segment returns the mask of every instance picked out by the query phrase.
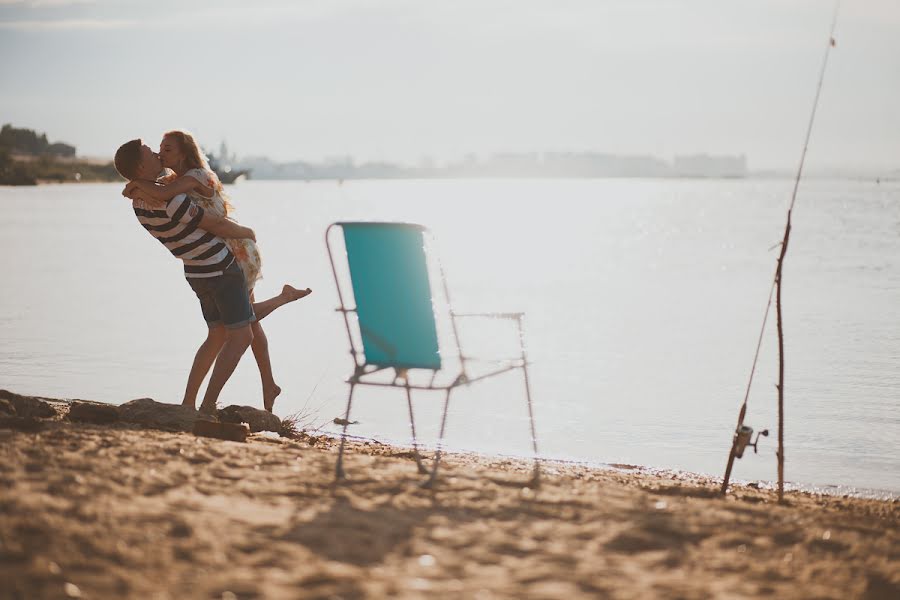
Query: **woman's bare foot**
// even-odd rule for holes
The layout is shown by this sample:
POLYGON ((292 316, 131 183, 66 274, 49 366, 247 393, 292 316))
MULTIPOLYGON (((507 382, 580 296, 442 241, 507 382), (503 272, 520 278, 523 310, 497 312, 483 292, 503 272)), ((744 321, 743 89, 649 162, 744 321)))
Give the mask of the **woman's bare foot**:
POLYGON ((287 303, 298 300, 312 293, 310 288, 299 290, 290 285, 287 284, 283 286, 281 294, 285 299, 287 303))
POLYGON ((273 412, 273 408, 275 399, 279 396, 282 390, 278 385, 273 384, 273 387, 268 388, 263 390, 264 396, 264 406, 265 410, 269 412, 273 412))

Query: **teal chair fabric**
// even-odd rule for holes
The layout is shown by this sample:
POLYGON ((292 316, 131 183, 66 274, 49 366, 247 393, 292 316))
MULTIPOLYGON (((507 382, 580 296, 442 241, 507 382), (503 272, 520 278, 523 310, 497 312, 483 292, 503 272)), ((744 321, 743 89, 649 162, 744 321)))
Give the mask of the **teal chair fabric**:
POLYGON ((380 367, 441 369, 441 362, 424 245, 423 228, 416 225, 393 223, 342 223, 345 243, 366 363, 380 367))

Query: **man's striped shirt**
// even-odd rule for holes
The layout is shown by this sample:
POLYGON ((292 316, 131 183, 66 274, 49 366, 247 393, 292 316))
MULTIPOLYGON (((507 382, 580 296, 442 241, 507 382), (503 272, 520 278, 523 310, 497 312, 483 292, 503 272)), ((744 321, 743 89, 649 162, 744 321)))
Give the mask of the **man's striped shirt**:
POLYGON ((155 208, 140 201, 133 201, 133 209, 140 223, 152 236, 158 240, 175 256, 183 261, 186 278, 201 278, 221 275, 225 268, 235 259, 226 243, 219 237, 202 229, 198 226, 205 210, 189 199, 187 195, 180 194, 167 202, 164 209, 155 208))

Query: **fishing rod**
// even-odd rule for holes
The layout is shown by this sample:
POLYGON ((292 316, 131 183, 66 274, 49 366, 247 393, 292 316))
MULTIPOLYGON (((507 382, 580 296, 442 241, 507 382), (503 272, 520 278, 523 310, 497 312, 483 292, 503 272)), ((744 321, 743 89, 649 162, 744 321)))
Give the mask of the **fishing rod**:
POLYGON ((792 228, 792 215, 802 174, 831 48, 836 46, 834 35, 836 26, 840 0, 836 0, 828 41, 825 51, 807 130, 798 168, 795 179, 783 237, 780 243, 780 252, 775 273, 769 294, 759 338, 744 399, 740 409, 720 494, 726 494, 735 458, 741 458, 746 447, 753 447, 755 454, 760 436, 768 436, 768 429, 758 433, 755 440, 751 443, 753 428, 744 425, 750 391, 762 343, 765 327, 772 303, 773 292, 776 299, 776 307, 779 361, 778 402, 778 449, 776 454, 778 461, 778 500, 783 503, 784 483, 784 341, 782 303, 783 266, 792 228))

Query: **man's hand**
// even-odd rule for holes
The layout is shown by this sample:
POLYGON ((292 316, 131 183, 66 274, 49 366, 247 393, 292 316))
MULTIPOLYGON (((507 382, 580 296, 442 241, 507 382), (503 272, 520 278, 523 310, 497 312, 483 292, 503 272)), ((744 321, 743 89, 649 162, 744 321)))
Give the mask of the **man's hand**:
POLYGON ((243 239, 256 241, 256 232, 249 228, 250 227, 245 227, 230 217, 225 217, 225 220, 231 223, 236 226, 236 231, 240 232, 241 235, 232 236, 234 237, 243 239))
POLYGON ((198 226, 204 230, 225 239, 250 239, 256 241, 255 233, 251 228, 243 226, 227 218, 217 216, 207 211, 204 214, 198 226))

